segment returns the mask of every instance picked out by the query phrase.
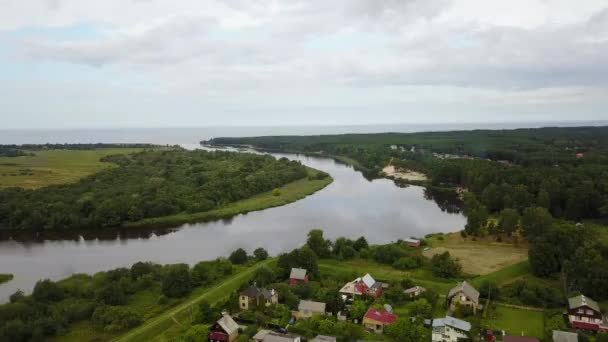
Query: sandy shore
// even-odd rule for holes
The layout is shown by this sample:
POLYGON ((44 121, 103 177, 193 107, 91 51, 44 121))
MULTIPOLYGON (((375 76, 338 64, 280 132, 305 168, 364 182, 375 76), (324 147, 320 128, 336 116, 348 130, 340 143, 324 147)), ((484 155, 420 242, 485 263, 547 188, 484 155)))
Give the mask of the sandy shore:
POLYGON ((388 176, 396 178, 403 179, 411 181, 423 181, 427 180, 426 175, 421 173, 409 170, 396 170, 393 164, 385 167, 382 171, 388 176))

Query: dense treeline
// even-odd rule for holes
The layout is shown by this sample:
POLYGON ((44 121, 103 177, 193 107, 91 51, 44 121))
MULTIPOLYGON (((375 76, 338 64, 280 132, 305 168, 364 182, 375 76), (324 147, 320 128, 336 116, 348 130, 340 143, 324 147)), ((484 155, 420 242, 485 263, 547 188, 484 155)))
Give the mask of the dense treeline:
POLYGON ((297 161, 290 161, 285 158, 278 160, 270 156, 224 152, 171 150, 159 151, 150 150, 129 155, 118 155, 106 157, 104 161, 116 163, 119 167, 99 172, 76 183, 29 190, 13 188, 0 191, 0 227, 24 230, 49 230, 117 227, 127 222, 182 213, 204 212, 264 192, 272 190, 288 183, 308 176, 306 168, 297 161))
POLYGON ((85 321, 89 321, 95 329, 113 334, 127 330, 141 324, 143 320, 176 304, 196 287, 214 285, 234 272, 230 260, 219 258, 217 260, 201 262, 190 268, 187 264, 163 265, 137 261, 131 268, 120 268, 92 275, 78 274, 57 283, 47 279, 37 282, 31 295, 27 296, 20 291, 12 295, 9 303, 0 305, 0 341, 36 341, 55 336, 65 334, 73 323, 85 321), (150 303, 143 309, 132 303, 143 299, 150 303))
POLYGON ((31 155, 33 154, 25 151, 19 147, 15 145, 0 145, 0 157, 15 157, 31 155))
POLYGON ((595 162, 608 162, 608 127, 567 127, 563 128, 548 128, 505 130, 486 130, 408 133, 356 134, 307 136, 277 136, 242 138, 216 138, 206 143, 222 145, 252 145, 259 148, 306 152, 323 152, 327 154, 351 157, 368 169, 372 169, 384 166, 392 156, 399 158, 411 151, 413 146, 415 151, 423 151, 464 156, 464 155, 495 160, 505 160, 519 164, 535 164, 576 163, 576 153, 585 153, 585 160, 595 162), (401 148, 393 150, 388 148, 391 144, 401 148))

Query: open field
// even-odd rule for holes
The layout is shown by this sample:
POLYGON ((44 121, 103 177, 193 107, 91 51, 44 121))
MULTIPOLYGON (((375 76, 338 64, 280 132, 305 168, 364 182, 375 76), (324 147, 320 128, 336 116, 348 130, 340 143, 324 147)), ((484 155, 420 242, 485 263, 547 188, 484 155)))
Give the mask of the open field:
POLYGON ((13 279, 13 275, 11 274, 0 274, 0 284, 7 282, 13 279))
POLYGON ((428 240, 433 249, 422 253, 428 257, 448 251, 451 255, 460 259, 464 273, 482 275, 490 273, 521 262, 528 259, 528 250, 527 246, 523 244, 520 246, 507 243, 490 242, 482 241, 474 241, 470 238, 462 238, 459 233, 443 234, 443 240, 435 236, 428 240))
MULTIPOLYGON (((280 195, 275 197, 272 191, 267 192, 239 201, 229 204, 221 208, 199 213, 186 213, 156 218, 152 218, 126 224, 127 227, 142 227, 173 226, 181 224, 221 219, 258 210, 285 205, 304 198, 324 188, 328 185, 333 182, 333 178, 327 177, 321 180, 304 178, 285 185, 279 189, 280 195)), ((317 174, 317 170, 307 167, 309 174, 313 176, 317 174)))
POLYGON ((536 337, 542 339, 544 334, 544 312, 513 308, 497 305, 488 311, 482 322, 482 326, 495 330, 504 330, 507 334, 512 335, 520 336, 522 335, 536 337))
POLYGON ((117 166, 112 163, 101 162, 100 158, 115 154, 124 154, 136 152, 143 150, 136 148, 102 148, 91 150, 54 150, 34 151, 35 156, 8 157, 0 157, 0 188, 13 187, 19 187, 33 189, 47 186, 74 182, 82 178, 108 168, 117 166))

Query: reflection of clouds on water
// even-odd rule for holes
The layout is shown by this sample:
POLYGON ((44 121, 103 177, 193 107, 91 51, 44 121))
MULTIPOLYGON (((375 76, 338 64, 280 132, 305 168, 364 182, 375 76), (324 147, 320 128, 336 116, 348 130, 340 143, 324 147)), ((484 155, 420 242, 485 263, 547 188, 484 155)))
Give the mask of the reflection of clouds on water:
POLYGON ((0 270, 16 274, 15 280, 0 286, 0 300, 4 300, 19 287, 29 292, 37 279, 45 278, 59 279, 73 273, 88 273, 120 267, 129 266, 138 261, 151 261, 159 263, 194 263, 219 256, 228 256, 232 250, 241 247, 251 252, 258 247, 264 247, 273 255, 303 245, 309 230, 313 228, 324 229, 326 237, 333 239, 342 236, 356 238, 363 235, 372 243, 382 243, 412 236, 422 236, 432 232, 462 229, 465 221, 463 216, 443 212, 435 202, 425 199, 423 189, 415 186, 400 189, 390 180, 384 179, 369 181, 351 168, 331 160, 302 156, 295 156, 306 165, 326 171, 336 180, 326 188, 309 197, 285 206, 239 215, 229 220, 183 225, 180 229, 166 230, 148 230, 104 231, 99 236, 92 233, 70 235, 64 240, 58 234, 41 243, 23 238, 24 242, 0 240, 0 270))

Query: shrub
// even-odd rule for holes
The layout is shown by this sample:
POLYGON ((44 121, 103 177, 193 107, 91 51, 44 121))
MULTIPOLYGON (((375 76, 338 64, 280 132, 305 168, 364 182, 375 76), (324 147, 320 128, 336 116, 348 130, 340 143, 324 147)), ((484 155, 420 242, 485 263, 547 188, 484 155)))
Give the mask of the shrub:
POLYGON ((458 276, 461 272, 462 267, 461 266, 457 259, 452 258, 449 252, 445 252, 443 253, 434 255, 431 260, 431 269, 434 276, 445 278, 450 278, 458 276))
POLYGON ((281 194, 281 193, 280 189, 276 188, 274 190, 273 188, 272 195, 275 196, 280 196, 281 194))
POLYGON ((164 295, 171 298, 183 297, 189 293, 192 287, 192 281, 188 265, 184 264, 169 265, 164 273, 161 288, 164 295))
POLYGON ((37 282, 34 288, 32 295, 35 300, 39 302, 46 302, 59 301, 64 298, 64 293, 63 289, 49 279, 45 279, 37 282))
POLYGON ((142 317, 135 312, 127 308, 123 307, 110 306, 102 305, 96 309, 92 316, 92 322, 107 331, 114 332, 122 331, 140 325, 143 321, 142 317))
POLYGON ((422 264, 422 257, 416 256, 405 256, 407 257, 402 257, 397 260, 393 263, 393 267, 397 269, 404 270, 419 268, 422 264))

